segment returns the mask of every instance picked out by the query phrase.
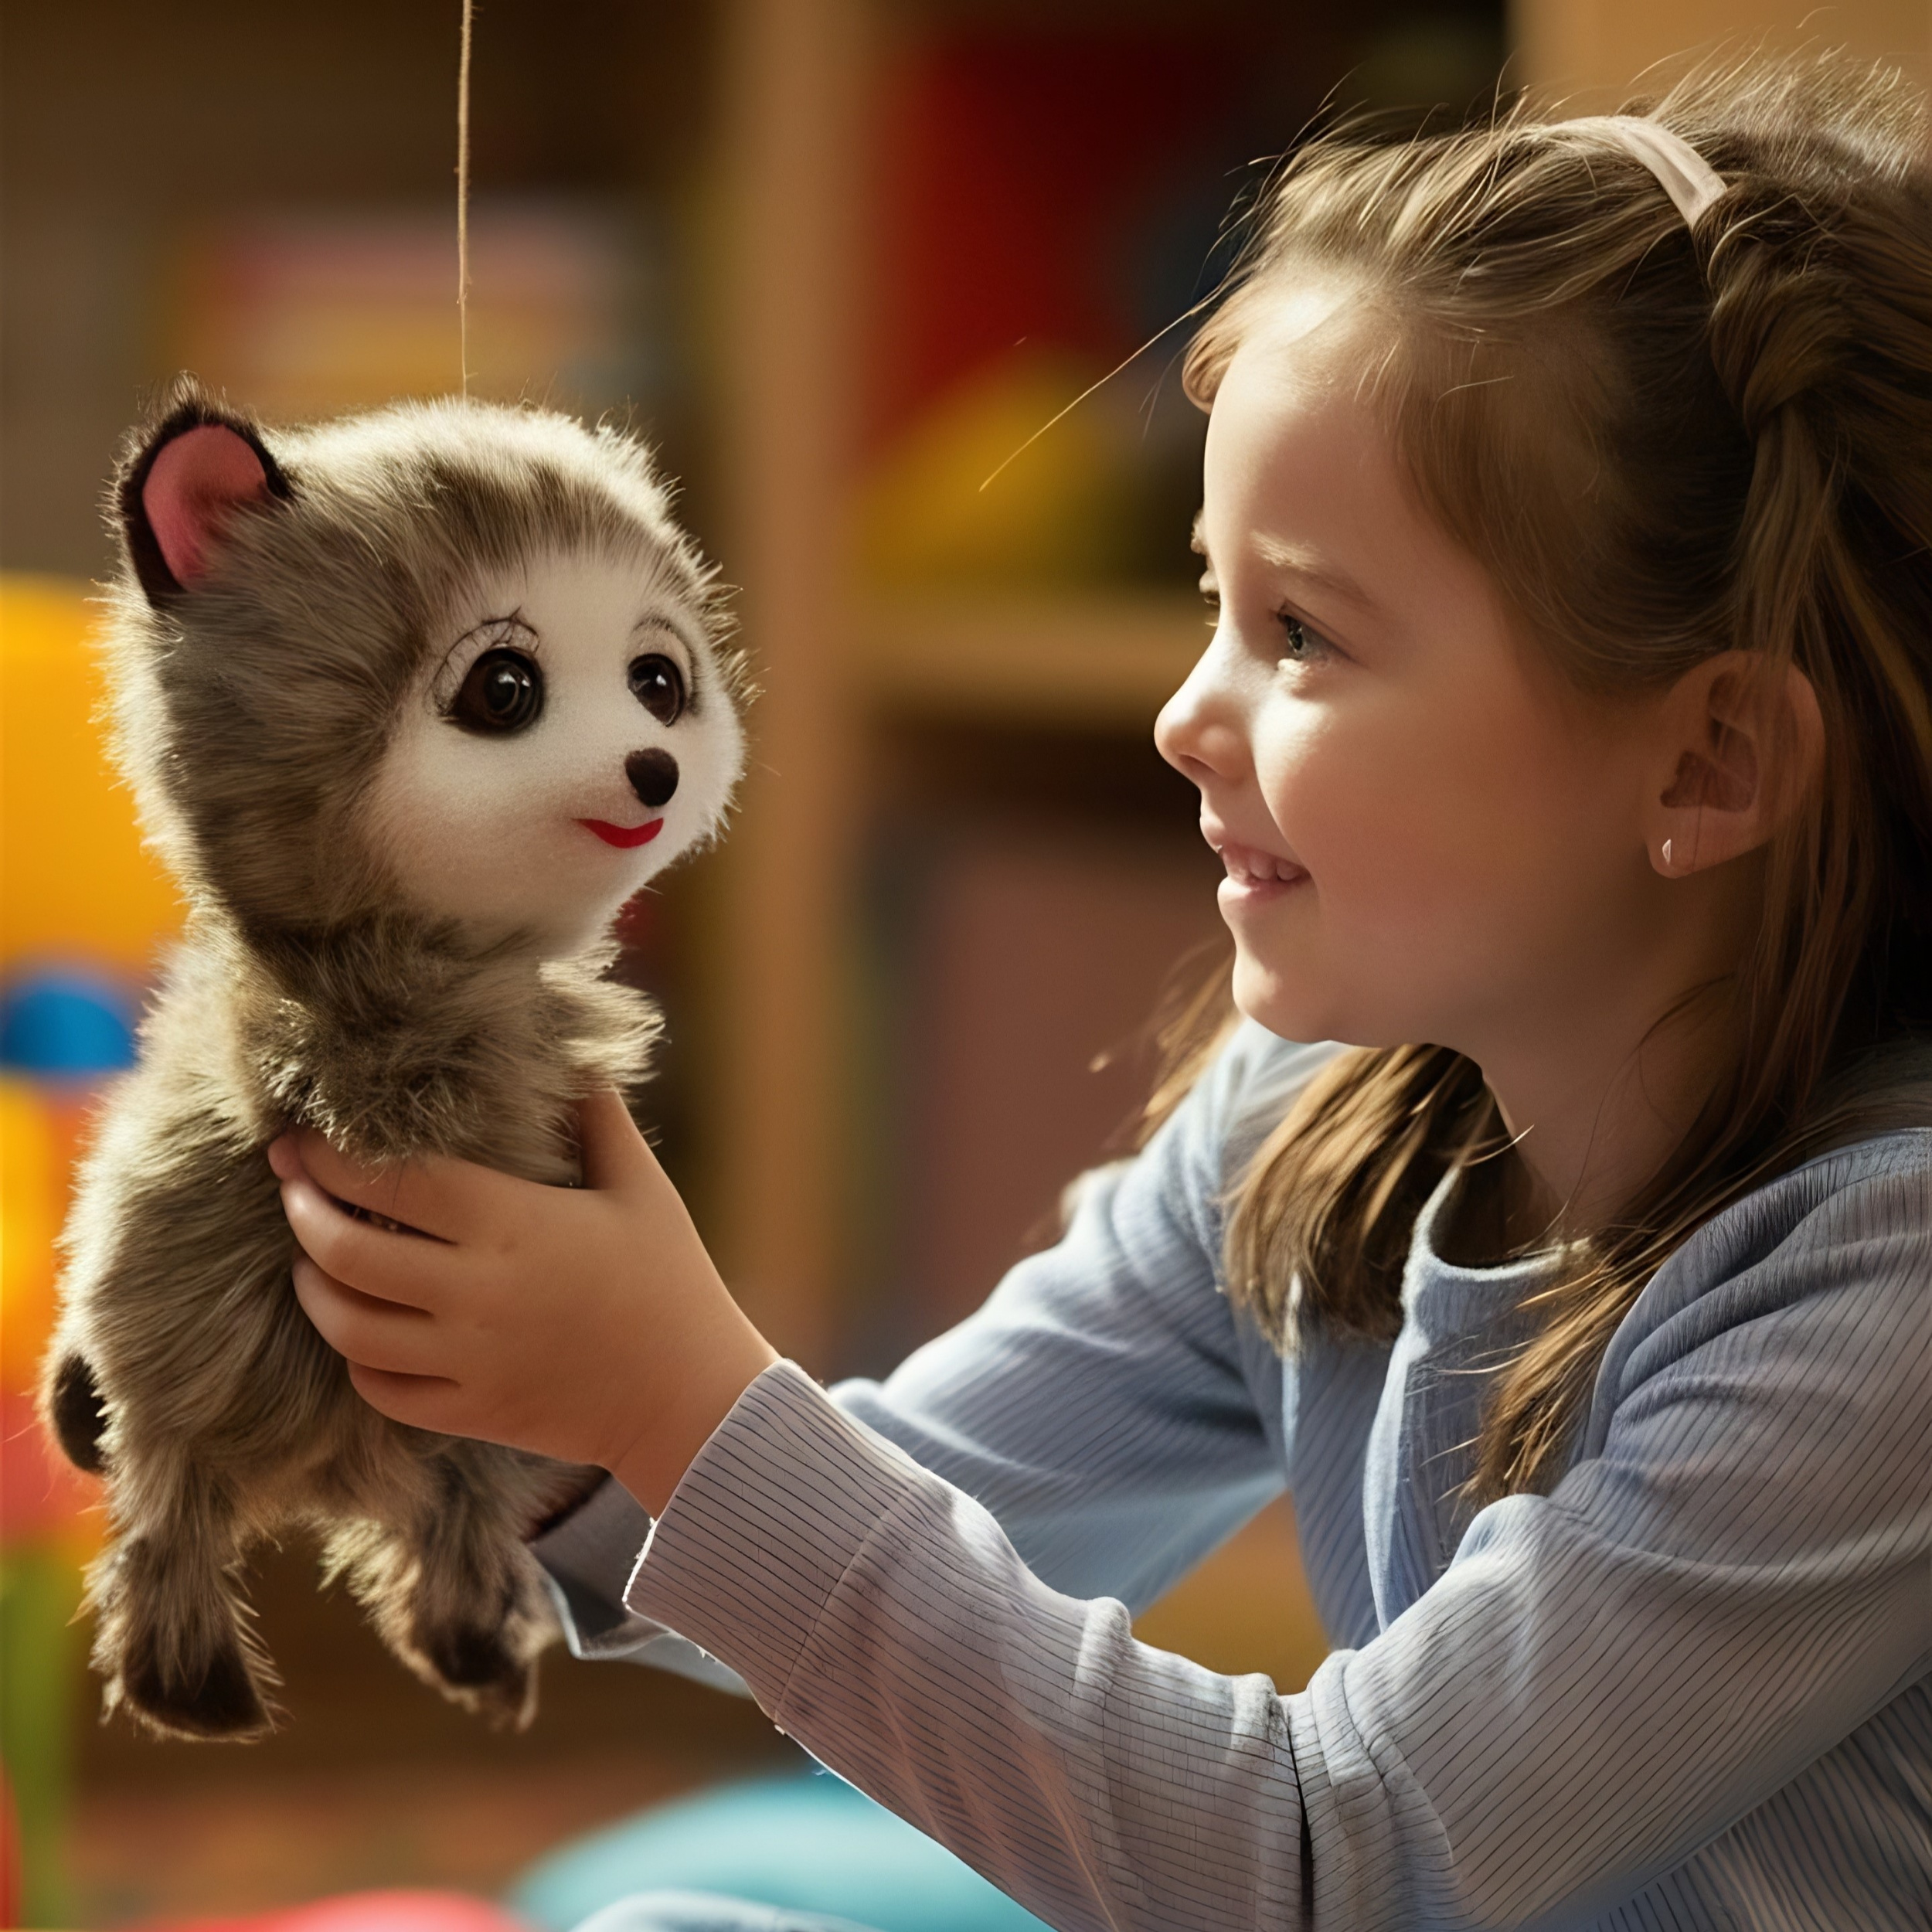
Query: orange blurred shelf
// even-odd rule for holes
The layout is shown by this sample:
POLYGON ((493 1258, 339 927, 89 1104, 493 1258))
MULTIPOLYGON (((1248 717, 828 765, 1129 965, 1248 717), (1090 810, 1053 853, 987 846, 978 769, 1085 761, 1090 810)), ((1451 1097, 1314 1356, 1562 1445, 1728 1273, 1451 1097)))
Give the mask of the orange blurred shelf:
POLYGON ((1207 641, 1205 614, 1199 600, 1189 595, 1122 591, 1066 597, 910 598, 874 602, 854 621, 849 661, 862 697, 878 709, 1015 723, 1139 730, 1149 728, 1161 706, 1181 682, 1207 641))

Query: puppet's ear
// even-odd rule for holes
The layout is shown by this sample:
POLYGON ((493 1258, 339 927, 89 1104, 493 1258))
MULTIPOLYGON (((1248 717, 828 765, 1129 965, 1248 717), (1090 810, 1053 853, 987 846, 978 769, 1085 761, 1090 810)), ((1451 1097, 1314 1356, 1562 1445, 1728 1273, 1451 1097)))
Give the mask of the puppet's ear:
POLYGON ((124 469, 116 495, 122 529, 135 573, 151 602, 168 598, 193 587, 207 572, 212 549, 225 522, 240 506, 288 497, 289 483, 253 426, 196 393, 180 401, 138 441, 124 469))

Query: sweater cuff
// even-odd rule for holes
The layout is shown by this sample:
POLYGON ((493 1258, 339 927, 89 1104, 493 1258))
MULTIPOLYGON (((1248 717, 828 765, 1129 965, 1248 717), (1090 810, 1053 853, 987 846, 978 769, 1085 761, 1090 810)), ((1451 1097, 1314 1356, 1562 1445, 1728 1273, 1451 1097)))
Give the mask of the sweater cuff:
POLYGON ((779 1713, 794 1668, 838 1582, 896 1502, 930 1479, 898 1449, 847 1417, 796 1363, 781 1360, 755 1378, 692 1463, 652 1530, 624 1595, 631 1614, 676 1629, 714 1656, 726 1658, 767 1713, 779 1713))
POLYGON ((741 1697, 750 1694, 742 1680, 693 1645, 656 1622, 629 1614, 621 1604, 624 1587, 649 1533, 651 1518, 614 1478, 607 1478, 579 1506, 529 1546, 540 1565, 571 1654, 586 1661, 621 1661, 644 1665, 696 1681, 741 1697))

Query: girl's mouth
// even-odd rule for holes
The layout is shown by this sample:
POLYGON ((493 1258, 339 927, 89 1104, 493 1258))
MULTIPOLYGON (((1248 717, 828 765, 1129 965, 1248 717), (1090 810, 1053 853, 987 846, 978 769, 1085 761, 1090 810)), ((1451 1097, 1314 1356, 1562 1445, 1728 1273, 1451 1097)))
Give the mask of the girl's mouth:
POLYGON ((1226 885, 1242 897, 1273 897, 1309 879, 1308 869, 1295 862, 1260 850, 1229 842, 1218 847, 1226 872, 1226 885))
POLYGON ((662 829, 665 820, 658 817, 635 827, 624 827, 598 819, 581 818, 577 821, 611 846, 625 849, 638 848, 653 840, 662 829))

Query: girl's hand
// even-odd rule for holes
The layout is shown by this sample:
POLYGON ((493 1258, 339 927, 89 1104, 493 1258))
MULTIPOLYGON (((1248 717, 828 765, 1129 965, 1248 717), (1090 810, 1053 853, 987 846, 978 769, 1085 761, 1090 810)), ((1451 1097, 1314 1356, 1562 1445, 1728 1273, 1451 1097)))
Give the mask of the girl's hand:
POLYGON ((654 1515, 662 1509, 687 1465, 750 1381, 777 1357, 732 1301, 677 1196, 615 1093, 604 1093, 582 1104, 583 1188, 547 1187, 456 1160, 427 1160, 378 1172, 346 1160, 312 1130, 286 1134, 268 1150, 288 1219, 302 1250, 293 1272, 298 1299, 325 1339, 346 1358, 357 1393, 394 1420, 427 1430, 484 1438, 611 1470, 654 1515), (351 1215, 342 1202, 406 1226, 399 1232, 351 1215))

